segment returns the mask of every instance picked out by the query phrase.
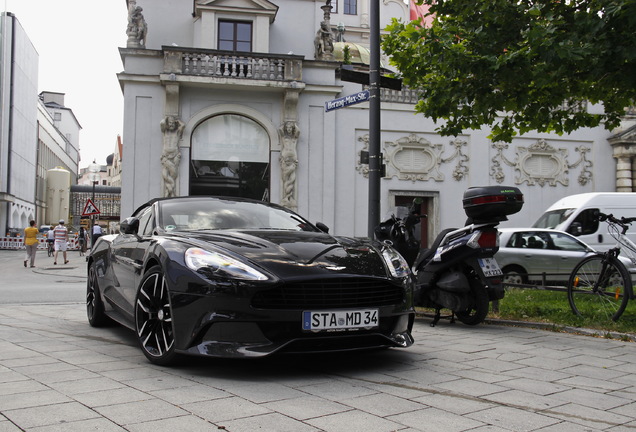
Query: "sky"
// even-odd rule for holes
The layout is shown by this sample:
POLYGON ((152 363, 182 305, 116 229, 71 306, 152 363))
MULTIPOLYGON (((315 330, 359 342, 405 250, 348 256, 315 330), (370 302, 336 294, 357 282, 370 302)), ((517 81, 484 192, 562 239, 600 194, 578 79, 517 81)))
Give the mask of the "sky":
POLYGON ((86 167, 95 159, 98 164, 106 165, 106 157, 114 152, 117 135, 123 135, 123 97, 116 74, 124 70, 118 48, 126 46, 127 9, 125 0, 4 0, 0 7, 4 11, 12 12, 18 19, 39 55, 38 93, 42 91, 65 93, 65 107, 72 109, 82 128, 80 135, 80 168, 86 167))

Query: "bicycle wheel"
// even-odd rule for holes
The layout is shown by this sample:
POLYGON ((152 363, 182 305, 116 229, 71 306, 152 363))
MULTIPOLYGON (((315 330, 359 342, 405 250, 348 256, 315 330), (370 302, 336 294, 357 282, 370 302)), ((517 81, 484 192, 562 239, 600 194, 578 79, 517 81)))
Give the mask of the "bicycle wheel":
POLYGON ((626 268, 618 259, 611 257, 606 258, 602 255, 595 255, 584 259, 576 266, 571 274, 567 288, 568 301, 572 310, 575 314, 585 318, 600 320, 612 319, 610 320, 617 321, 625 309, 631 294, 632 284, 630 275, 626 268))

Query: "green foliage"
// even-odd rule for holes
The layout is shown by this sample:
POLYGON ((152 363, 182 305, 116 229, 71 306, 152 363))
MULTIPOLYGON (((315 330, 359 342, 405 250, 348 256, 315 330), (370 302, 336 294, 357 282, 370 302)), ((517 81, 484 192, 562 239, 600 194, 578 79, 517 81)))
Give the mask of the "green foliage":
POLYGON ((349 45, 345 45, 343 49, 343 64, 348 65, 352 64, 351 63, 351 56, 350 49, 349 45))
POLYGON ((636 98, 636 2, 632 0, 577 0, 565 1, 543 0, 416 0, 429 5, 435 19, 431 28, 422 28, 419 20, 406 23, 393 20, 381 45, 397 67, 405 84, 421 91, 416 110, 436 121, 443 120, 438 129, 441 134, 455 136, 467 129, 492 128, 491 140, 510 142, 516 134, 531 131, 567 133, 582 127, 595 127, 602 123, 609 129, 617 127, 626 107, 631 106, 636 98), (604 106, 604 114, 590 114, 577 108, 588 102, 604 106))

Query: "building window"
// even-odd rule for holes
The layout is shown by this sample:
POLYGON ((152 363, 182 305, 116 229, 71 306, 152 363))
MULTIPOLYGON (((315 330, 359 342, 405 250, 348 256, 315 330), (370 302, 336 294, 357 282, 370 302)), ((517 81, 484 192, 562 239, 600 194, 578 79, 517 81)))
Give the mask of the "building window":
POLYGON ((331 13, 338 13, 338 0, 332 0, 331 5, 332 6, 331 13))
POLYGON ((220 50, 250 52, 252 49, 252 22, 226 21, 219 21, 218 48, 220 50))
POLYGON ((344 14, 355 15, 357 15, 357 0, 344 0, 344 14))
POLYGON ((194 130, 192 136, 190 172, 190 195, 219 195, 251 198, 260 200, 269 196, 269 176, 270 145, 269 136, 264 128, 252 119, 236 114, 224 114, 207 119, 194 130))
POLYGON ((54 115, 54 121, 61 121, 61 113, 57 112, 55 112, 54 115))

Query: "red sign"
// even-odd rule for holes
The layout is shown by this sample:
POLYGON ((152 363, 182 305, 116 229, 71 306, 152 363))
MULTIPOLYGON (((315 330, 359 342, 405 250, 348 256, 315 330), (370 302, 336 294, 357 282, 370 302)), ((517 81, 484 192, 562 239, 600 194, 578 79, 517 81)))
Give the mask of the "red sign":
POLYGON ((82 216, 88 216, 97 214, 101 214, 99 210, 92 201, 91 199, 88 199, 86 204, 82 213, 82 216))

